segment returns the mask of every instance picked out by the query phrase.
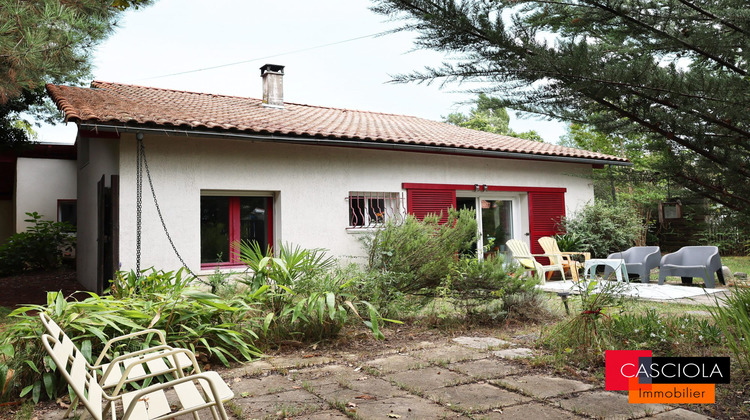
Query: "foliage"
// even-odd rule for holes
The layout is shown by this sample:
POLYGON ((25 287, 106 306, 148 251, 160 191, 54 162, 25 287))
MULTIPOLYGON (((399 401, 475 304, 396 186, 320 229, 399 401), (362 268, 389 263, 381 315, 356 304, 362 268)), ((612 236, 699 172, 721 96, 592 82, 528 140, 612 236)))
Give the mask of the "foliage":
POLYGON ((0 276, 18 274, 24 271, 58 268, 62 263, 63 248, 74 244, 75 238, 69 233, 75 229, 68 223, 43 220, 41 215, 34 212, 25 214, 30 217, 24 221, 32 224, 26 231, 12 235, 4 245, 0 246, 0 276))
POLYGON ((152 268, 143 269, 138 275, 134 270, 127 272, 121 271, 115 274, 115 279, 110 281, 110 287, 109 291, 114 298, 119 299, 134 297, 139 297, 148 299, 155 294, 162 294, 168 296, 175 296, 180 294, 190 283, 194 277, 183 277, 185 267, 181 268, 175 272, 173 271, 166 272, 152 268))
MULTIPOLYGON (((136 294, 118 298, 90 293, 86 300, 66 302, 61 293, 49 292, 47 305, 31 305, 18 308, 10 314, 10 320, 0 336, 0 350, 2 354, 0 373, 7 380, 1 396, 6 399, 29 394, 36 401, 43 397, 52 398, 68 389, 57 375, 39 340, 43 327, 36 313, 45 310, 68 334, 88 358, 89 362, 93 362, 91 355, 98 354, 108 339, 148 328, 165 330, 167 342, 177 347, 187 348, 228 365, 229 360, 248 360, 261 354, 253 344, 257 338, 254 331, 260 331, 261 320, 255 305, 245 299, 223 300, 214 295, 187 288, 165 286, 167 293, 136 294)), ((155 337, 150 337, 143 341, 123 342, 115 351, 114 356, 158 344, 155 337)))
POLYGON ((21 114, 25 112, 49 122, 59 119, 59 114, 49 101, 43 101, 45 82, 57 83, 74 84, 89 75, 91 54, 95 46, 111 33, 121 12, 129 7, 136 8, 150 4, 150 0, 114 0, 110 2, 95 0, 79 0, 75 1, 45 0, 34 1, 2 0, 0 4, 0 92, 0 144, 15 146, 28 140, 28 132, 17 125, 18 121, 25 121, 21 114))
POLYGON ((374 0, 373 10, 391 18, 405 21, 403 29, 418 32, 416 47, 447 53, 446 62, 440 67, 394 77, 397 82, 471 82, 472 91, 498 95, 502 105, 515 109, 590 125, 603 133, 616 133, 622 137, 643 135, 652 154, 658 155, 661 172, 669 175, 683 186, 727 207, 746 214, 750 211, 750 170, 746 165, 750 143, 749 117, 742 105, 750 90, 748 74, 750 30, 745 0, 718 0, 710 2, 657 0, 653 1, 606 2, 590 0, 565 0, 554 2, 530 0, 478 1, 374 0))
POLYGON ((656 355, 664 357, 681 356, 702 356, 715 355, 715 348, 722 344, 721 331, 708 319, 682 314, 661 314, 653 308, 647 308, 643 314, 631 312, 634 302, 621 294, 625 285, 619 282, 604 280, 582 283, 577 291, 581 294, 578 299, 580 309, 574 316, 559 323, 545 333, 539 341, 540 345, 551 350, 566 363, 588 368, 596 368, 604 365, 604 350, 653 350, 656 355))
POLYGON ((542 138, 534 130, 521 133, 517 133, 509 128, 509 116, 505 108, 499 100, 480 93, 476 101, 476 107, 471 109, 468 115, 460 113, 452 113, 447 116, 442 118, 444 122, 466 128, 483 131, 542 142, 542 138))
MULTIPOLYGON (((524 269, 511 264, 507 264, 502 254, 495 256, 491 256, 479 262, 475 255, 463 256, 449 266, 449 271, 436 291, 439 296, 450 301, 463 312, 464 316, 468 319, 476 318, 478 309, 484 307, 492 301, 501 300, 513 295, 534 293, 536 281, 524 277, 524 269)), ((495 314, 495 318, 506 315, 507 306, 503 305, 500 313, 495 314)))
POLYGON ((368 257, 368 269, 382 271, 393 275, 390 281, 391 290, 384 291, 386 301, 389 293, 419 294, 429 296, 435 296, 435 288, 439 286, 455 261, 456 255, 470 248, 476 240, 477 226, 474 211, 465 209, 460 211, 450 210, 447 221, 440 225, 438 215, 429 215, 421 221, 410 215, 400 224, 389 222, 383 227, 364 238, 364 244, 368 257))
POLYGON ((644 227, 641 217, 629 204, 625 203, 612 204, 598 202, 584 206, 576 215, 563 219, 564 230, 569 234, 578 236, 585 247, 581 250, 591 252, 594 257, 602 258, 611 253, 624 250, 632 246, 641 235, 644 227))
POLYGON ((734 288, 731 294, 727 294, 722 299, 716 298, 716 305, 707 307, 716 325, 724 336, 726 345, 735 357, 734 359, 744 373, 750 372, 750 289, 744 288, 734 288))
POLYGON ((245 279, 239 280, 248 286, 248 295, 264 304, 264 309, 269 311, 264 317, 263 332, 267 337, 304 339, 319 339, 335 336, 351 318, 360 319, 372 332, 376 338, 385 338, 379 328, 384 321, 398 322, 382 317, 375 306, 366 301, 360 300, 349 291, 353 288, 353 282, 343 276, 341 271, 333 271, 336 262, 321 249, 306 249, 288 244, 279 247, 278 256, 274 256, 270 247, 263 252, 257 242, 243 242, 236 245, 240 260, 250 268, 245 279), (366 318, 360 315, 360 309, 366 310, 366 318))
POLYGON ((567 233, 555 235, 554 238, 561 252, 577 252, 582 250, 586 248, 587 246, 583 238, 576 233, 568 232, 567 233))

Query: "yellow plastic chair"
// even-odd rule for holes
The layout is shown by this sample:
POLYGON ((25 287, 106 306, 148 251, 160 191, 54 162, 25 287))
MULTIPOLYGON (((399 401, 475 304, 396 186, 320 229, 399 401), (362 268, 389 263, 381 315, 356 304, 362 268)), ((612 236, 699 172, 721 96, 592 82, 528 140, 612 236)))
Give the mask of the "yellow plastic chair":
POLYGON ((556 241, 552 236, 540 237, 538 241, 545 253, 545 254, 550 255, 550 262, 556 264, 560 264, 570 273, 573 280, 577 282, 580 279, 578 274, 580 269, 584 264, 571 258, 574 255, 583 255, 585 260, 590 260, 590 253, 586 252, 562 252, 560 251, 556 241))
POLYGON ((543 254, 532 254, 527 243, 518 240, 513 239, 506 241, 506 245, 512 253, 513 259, 519 263, 526 271, 534 271, 542 284, 546 283, 545 273, 553 271, 560 271, 563 280, 565 280, 564 268, 563 268, 562 264, 556 263, 551 259, 555 255, 543 254), (551 258, 550 259, 551 265, 543 265, 533 258, 538 256, 551 258))

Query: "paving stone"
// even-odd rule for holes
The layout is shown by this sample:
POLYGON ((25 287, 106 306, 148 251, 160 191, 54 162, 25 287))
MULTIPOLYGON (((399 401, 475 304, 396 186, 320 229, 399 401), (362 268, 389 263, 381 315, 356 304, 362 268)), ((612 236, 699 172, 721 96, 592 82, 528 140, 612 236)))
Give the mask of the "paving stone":
POLYGON ((486 383, 476 383, 463 385, 439 388, 425 393, 428 397, 444 405, 449 405, 453 408, 464 412, 466 411, 473 412, 486 411, 493 408, 516 404, 530 401, 531 399, 516 393, 507 391, 486 383))
POLYGON ((496 351, 491 352, 494 356, 506 359, 527 358, 532 357, 534 354, 533 350, 526 348, 511 348, 513 349, 508 349, 496 351))
POLYGON ((466 374, 478 379, 492 379, 501 377, 520 372, 520 367, 504 361, 496 359, 480 359, 470 361, 455 363, 449 365, 450 369, 466 374))
POLYGON ((361 394, 365 394, 375 396, 380 399, 384 399, 393 397, 406 395, 407 392, 390 383, 390 382, 383 379, 372 377, 368 377, 362 379, 349 382, 347 386, 352 389, 357 391, 361 394))
POLYGON ((453 341, 459 344, 469 347, 477 349, 486 350, 492 348, 502 348, 512 346, 513 343, 507 341, 492 337, 458 337, 453 339, 453 341))
POLYGON ((584 391, 594 388, 594 386, 579 381, 556 377, 536 375, 529 375, 527 376, 516 376, 503 378, 492 382, 518 390, 523 393, 538 398, 546 398, 575 392, 584 391))
POLYGON ((564 420, 581 419, 581 417, 575 414, 559 408, 537 402, 532 402, 523 404, 491 410, 485 413, 475 414, 474 418, 486 420, 498 420, 521 419, 535 420, 536 419, 547 419, 564 420))
POLYGON ((687 410, 680 408, 660 413, 652 417, 655 419, 666 420, 709 420, 713 418, 708 416, 707 416, 687 410))
POLYGON ((474 349, 459 345, 453 346, 446 346, 412 352, 411 355, 420 359, 432 362, 433 363, 451 363, 469 360, 481 359, 487 357, 487 353, 474 349))
POLYGON ((469 419, 459 413, 454 412, 426 399, 421 398, 409 395, 410 396, 398 397, 380 401, 364 401, 355 408, 353 414, 357 416, 356 418, 364 420, 376 419, 381 420, 388 420, 391 414, 403 420, 416 419, 441 419, 445 418, 456 419, 469 419))
POLYGON ((352 381, 345 384, 327 384, 311 388, 310 391, 329 402, 348 402, 352 400, 383 400, 395 397, 409 394, 381 378, 368 378, 360 381, 352 381))
POLYGON ((269 360, 269 361, 275 369, 292 369, 331 363, 338 360, 334 358, 325 356, 314 356, 312 357, 275 357, 269 360))
POLYGON ((349 419, 347 415, 335 410, 324 410, 326 411, 321 411, 311 414, 294 417, 294 420, 334 420, 338 419, 342 420, 349 419))
POLYGON ((557 401, 562 408, 578 413, 582 413, 589 416, 604 419, 627 419, 643 417, 647 415, 654 415, 665 411, 670 407, 660 404, 629 404, 627 394, 602 391, 595 391, 593 392, 582 392, 571 397, 557 401))
POLYGON ((334 365, 328 365, 317 367, 301 369, 289 372, 287 375, 299 383, 308 383, 312 385, 318 385, 330 383, 337 383, 344 381, 354 380, 368 375, 360 369, 357 368, 346 364, 336 364, 334 365))
POLYGON ((274 370, 273 365, 266 360, 257 360, 257 361, 245 363, 240 367, 226 370, 227 371, 220 372, 221 376, 226 379, 229 378, 239 377, 251 375, 259 375, 274 370))
POLYGON ((429 367, 427 368, 402 372, 390 375, 385 378, 408 388, 418 391, 424 391, 457 384, 471 378, 460 373, 452 372, 447 369, 436 367, 429 367))
POLYGON ((230 385, 236 396, 245 395, 249 397, 291 390, 300 385, 291 380, 291 378, 284 375, 275 374, 269 376, 254 378, 246 378, 230 385))
POLYGON ((241 418, 270 418, 283 418, 318 412, 329 408, 328 404, 323 400, 318 397, 303 390, 293 390, 291 391, 261 395, 251 398, 233 398, 232 403, 242 410, 242 414, 241 418))
POLYGON ((421 365, 425 365, 425 361, 405 354, 397 354, 393 355, 368 361, 365 365, 376 369, 382 373, 390 373, 403 371, 417 368, 421 365))

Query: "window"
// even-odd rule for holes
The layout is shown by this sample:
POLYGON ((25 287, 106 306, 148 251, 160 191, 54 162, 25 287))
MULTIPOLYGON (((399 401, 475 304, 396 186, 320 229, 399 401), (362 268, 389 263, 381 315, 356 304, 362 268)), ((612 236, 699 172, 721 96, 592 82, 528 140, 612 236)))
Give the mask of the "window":
POLYGON ((239 258, 232 248, 232 244, 242 241, 256 241, 264 251, 273 242, 272 235, 272 216, 273 198, 268 196, 215 196, 203 195, 201 199, 201 266, 240 264, 239 258))
POLYGON ((349 192, 348 202, 349 228, 362 228, 378 226, 382 224, 387 220, 392 220, 400 215, 400 198, 398 193, 378 192, 349 192))
POLYGON ((77 226, 77 213, 76 200, 58 200, 57 205, 57 222, 66 222, 75 227, 77 226))

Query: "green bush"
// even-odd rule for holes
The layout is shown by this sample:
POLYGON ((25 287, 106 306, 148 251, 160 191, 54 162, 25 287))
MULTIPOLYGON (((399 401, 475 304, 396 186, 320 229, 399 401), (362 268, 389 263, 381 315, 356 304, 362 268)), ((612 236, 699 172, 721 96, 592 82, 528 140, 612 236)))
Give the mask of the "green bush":
POLYGON ((438 290, 438 295, 451 301, 455 306, 461 310, 467 319, 476 319, 481 313, 486 317, 488 305, 494 301, 504 301, 492 318, 497 318, 506 315, 512 300, 508 297, 524 293, 535 293, 535 286, 537 281, 523 276, 525 270, 514 265, 506 264, 503 255, 489 257, 481 261, 474 256, 463 256, 451 264, 448 272, 438 290))
POLYGON ((398 322, 382 318, 376 307, 354 295, 353 279, 345 277, 341 271, 335 270, 336 259, 328 257, 323 249, 305 249, 287 244, 278 247, 278 256, 274 256, 270 248, 263 252, 257 242, 243 243, 237 245, 240 260, 250 268, 246 278, 239 280, 248 286, 247 295, 263 303, 266 313, 263 325, 263 334, 272 341, 283 339, 315 340, 335 336, 344 325, 354 320, 361 320, 372 332, 376 338, 384 338, 379 326, 385 321, 398 322), (366 316, 359 315, 364 309, 366 316))
POLYGON ((42 220, 42 216, 34 212, 25 214, 30 217, 24 221, 32 224, 26 231, 12 235, 4 245, 0 246, 0 276, 14 275, 27 271, 50 269, 60 267, 62 263, 63 247, 71 246, 75 243, 75 239, 71 233, 75 228, 67 223, 42 220))
POLYGON ((568 234, 577 236, 584 248, 575 251, 590 251, 595 258, 602 258, 611 253, 624 250, 634 245, 644 230, 643 221, 638 212, 627 203, 611 204, 598 202, 594 204, 586 205, 582 210, 573 216, 563 220, 563 228, 568 234))
POLYGON ((368 269, 381 271, 392 275, 390 286, 393 292, 408 294, 418 294, 434 296, 435 290, 441 283, 461 252, 471 249, 477 238, 477 224, 474 211, 468 210, 450 210, 446 224, 440 224, 438 215, 431 215, 420 221, 409 214, 402 224, 388 223, 363 239, 368 258, 368 269))
POLYGON ((733 289, 731 293, 720 299, 716 297, 716 305, 708 307, 711 314, 717 327, 722 333, 725 339, 725 342, 730 351, 734 354, 736 362, 744 373, 750 372, 750 289, 737 287, 733 289))
MULTIPOLYGON (((12 399, 29 394, 36 402, 45 395, 50 399, 67 389, 57 375, 41 344, 40 335, 44 329, 36 313, 44 310, 61 326, 87 357, 89 362, 93 362, 91 355, 98 354, 108 339, 148 328, 165 330, 167 342, 174 346, 186 348, 227 365, 231 361, 249 360, 262 354, 253 344, 257 339, 256 331, 261 331, 260 311, 245 299, 221 299, 214 295, 185 287, 177 293, 152 293, 148 297, 138 296, 118 298, 90 293, 86 300, 67 302, 59 292, 48 292, 48 305, 32 305, 18 308, 9 315, 11 320, 0 335, 0 374, 7 380, 2 392, 2 399, 12 399)), ((156 336, 142 341, 124 341, 115 350, 115 355, 157 345, 156 336)))

